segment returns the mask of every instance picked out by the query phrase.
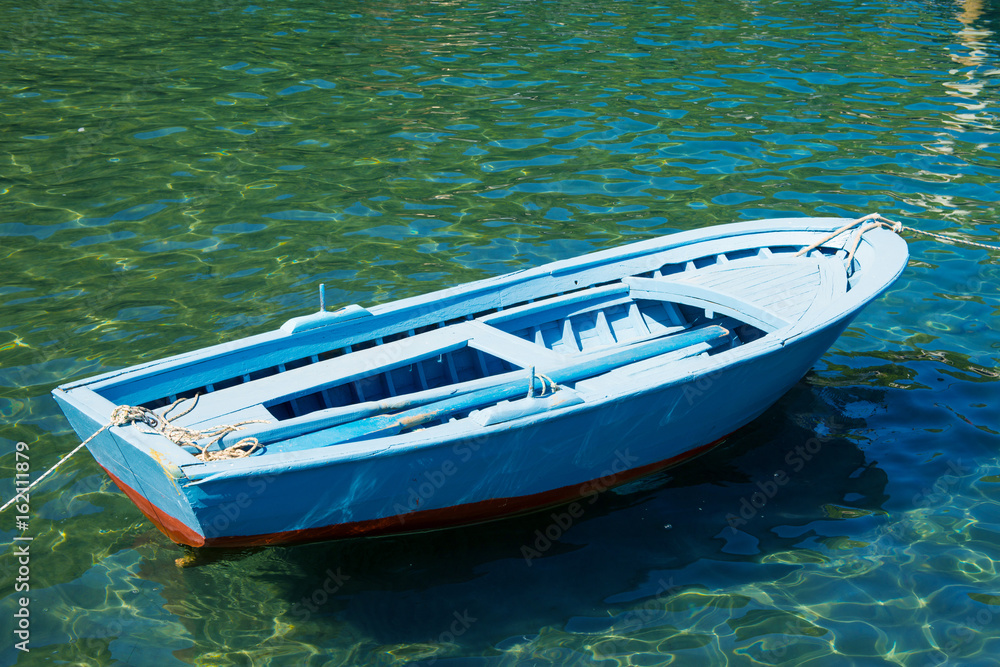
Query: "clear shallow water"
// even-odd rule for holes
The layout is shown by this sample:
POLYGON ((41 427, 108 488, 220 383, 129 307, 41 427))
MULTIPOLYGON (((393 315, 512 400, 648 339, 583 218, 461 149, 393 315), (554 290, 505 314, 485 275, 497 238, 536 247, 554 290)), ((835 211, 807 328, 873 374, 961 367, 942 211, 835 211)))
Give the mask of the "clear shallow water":
MULTIPOLYGON (((998 8, 992 3, 716 2, 259 3, 57 2, 0 9, 0 258, 0 445, 4 499, 13 487, 16 441, 28 442, 35 476, 78 443, 48 393, 61 382, 270 329, 315 307, 315 285, 326 281, 330 304, 378 303, 670 231, 778 215, 856 215, 876 211, 919 228, 998 244, 998 8)), ((1000 422, 998 418, 1000 254, 910 237, 911 266, 887 295, 867 309, 818 366, 766 415, 696 462, 607 493, 567 527, 558 510, 467 529, 412 536, 202 555, 193 568, 174 565, 187 554, 153 529, 85 453, 73 458, 31 498, 31 653, 2 649, 3 663, 117 665, 566 665, 882 665, 995 664, 1000 653, 1000 422)), ((0 576, 0 617, 9 618, 17 606, 13 565, 0 576)), ((8 513, 1 524, 5 543, 18 534, 8 513)))

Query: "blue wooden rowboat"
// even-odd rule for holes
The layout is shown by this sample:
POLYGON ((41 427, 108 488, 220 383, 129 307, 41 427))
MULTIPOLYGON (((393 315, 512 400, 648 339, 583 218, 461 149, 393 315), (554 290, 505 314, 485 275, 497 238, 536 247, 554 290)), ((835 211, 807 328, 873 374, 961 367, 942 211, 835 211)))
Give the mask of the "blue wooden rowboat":
POLYGON ((76 432, 83 438, 104 427, 87 445, 96 460, 148 518, 175 542, 195 546, 261 545, 428 529, 480 521, 561 503, 591 500, 598 491, 697 455, 761 414, 808 371, 863 307, 889 287, 907 265, 906 242, 870 216, 859 221, 811 218, 777 219, 727 225, 674 234, 369 308, 354 305, 292 319, 275 331, 66 384, 52 392, 76 432), (163 418, 169 406, 186 397, 183 414, 163 418), (129 415, 118 411, 114 426, 106 427, 118 404, 132 405, 129 415))

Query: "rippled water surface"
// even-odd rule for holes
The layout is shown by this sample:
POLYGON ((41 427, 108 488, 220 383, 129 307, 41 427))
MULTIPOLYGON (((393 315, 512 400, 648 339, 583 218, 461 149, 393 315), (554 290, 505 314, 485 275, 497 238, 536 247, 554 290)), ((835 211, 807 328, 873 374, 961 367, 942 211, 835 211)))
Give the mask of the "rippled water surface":
MULTIPOLYGON (((14 489, 15 442, 27 442, 34 477, 79 443, 48 393, 63 382, 267 330, 315 308, 315 285, 325 281, 330 305, 379 303, 671 231, 772 216, 855 216, 876 211, 916 228, 998 244, 1000 6, 996 1, 680 1, 285 2, 44 1, 0 6, 0 486, 6 500, 14 489)), ((891 290, 866 310, 809 375, 764 416, 697 461, 609 492, 567 526, 557 509, 459 531, 190 556, 151 526, 84 451, 71 459, 30 498, 30 653, 19 652, 5 629, 0 662, 21 665, 883 665, 997 664, 1000 653, 1000 324, 1000 253, 909 235, 911 265, 891 290)), ((1 516, 0 618, 17 611, 14 513, 1 516)))

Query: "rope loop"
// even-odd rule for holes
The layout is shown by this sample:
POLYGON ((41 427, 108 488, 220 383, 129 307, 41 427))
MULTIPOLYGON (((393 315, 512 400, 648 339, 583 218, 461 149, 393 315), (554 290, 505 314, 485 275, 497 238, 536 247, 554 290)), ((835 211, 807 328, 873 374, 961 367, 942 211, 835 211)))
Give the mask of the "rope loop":
MULTIPOLYGON (((226 460, 246 457, 261 448, 259 441, 252 437, 245 438, 223 449, 209 450, 227 434, 241 430, 249 423, 268 423, 268 420, 244 420, 231 425, 221 425, 201 430, 187 428, 173 424, 169 415, 189 398, 181 397, 170 405, 161 415, 145 407, 121 405, 113 410, 109 424, 102 428, 98 433, 112 426, 124 426, 130 424, 143 425, 149 428, 141 432, 160 435, 177 445, 183 447, 193 447, 200 452, 194 456, 203 461, 226 460), (208 438, 208 442, 202 445, 197 442, 208 438)), ((172 418, 178 419, 188 414, 197 406, 199 395, 196 394, 190 406, 172 418)), ((97 436, 96 432, 85 443, 97 436)))
POLYGON ((548 376, 541 373, 536 373, 534 365, 529 368, 529 380, 527 398, 543 397, 548 394, 555 393, 557 389, 557 383, 548 376), (535 394, 534 384, 536 378, 540 380, 542 384, 541 394, 535 394))

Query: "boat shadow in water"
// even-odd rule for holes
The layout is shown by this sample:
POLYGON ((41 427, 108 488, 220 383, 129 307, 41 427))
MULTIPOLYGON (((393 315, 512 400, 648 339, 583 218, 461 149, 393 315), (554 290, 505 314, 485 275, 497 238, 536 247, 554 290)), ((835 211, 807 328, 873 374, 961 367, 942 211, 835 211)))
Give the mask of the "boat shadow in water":
POLYGON ((862 451, 866 420, 847 416, 835 406, 856 401, 837 394, 865 391, 865 400, 884 401, 877 391, 859 388, 819 388, 802 381, 773 408, 702 457, 574 502, 525 515, 457 529, 263 549, 201 549, 195 567, 165 582, 165 596, 186 596, 189 577, 216 579, 220 591, 230 590, 234 573, 250 587, 254 579, 266 580, 273 596, 286 602, 283 621, 302 632, 349 636, 370 646, 454 643, 480 650, 548 626, 563 627, 575 617, 606 618, 613 610, 695 587, 709 590, 781 576, 779 570, 821 556, 826 541, 855 529, 837 520, 868 516, 876 520, 885 501, 886 476, 862 451))

